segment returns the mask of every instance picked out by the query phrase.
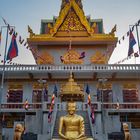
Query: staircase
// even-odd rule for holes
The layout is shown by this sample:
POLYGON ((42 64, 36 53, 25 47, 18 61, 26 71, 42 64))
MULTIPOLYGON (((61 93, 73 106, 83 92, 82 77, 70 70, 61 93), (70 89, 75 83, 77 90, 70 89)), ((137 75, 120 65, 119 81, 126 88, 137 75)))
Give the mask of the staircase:
MULTIPOLYGON (((85 124, 85 133, 86 137, 92 137, 92 135, 90 125, 88 114, 88 112, 86 111, 77 111, 76 114, 83 116, 85 124)), ((54 138, 59 138, 58 129, 59 125, 59 121, 60 117, 65 115, 68 113, 65 111, 58 111, 56 117, 54 129, 52 138, 53 137, 54 138)))

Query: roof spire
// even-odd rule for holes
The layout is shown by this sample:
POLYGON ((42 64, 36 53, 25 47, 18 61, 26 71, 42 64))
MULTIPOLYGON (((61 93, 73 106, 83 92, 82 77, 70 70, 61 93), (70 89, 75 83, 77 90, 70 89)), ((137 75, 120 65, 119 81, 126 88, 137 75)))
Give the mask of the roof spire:
POLYGON ((71 2, 71 1, 75 1, 82 10, 83 6, 81 0, 62 0, 61 9, 63 9, 65 5, 71 2))

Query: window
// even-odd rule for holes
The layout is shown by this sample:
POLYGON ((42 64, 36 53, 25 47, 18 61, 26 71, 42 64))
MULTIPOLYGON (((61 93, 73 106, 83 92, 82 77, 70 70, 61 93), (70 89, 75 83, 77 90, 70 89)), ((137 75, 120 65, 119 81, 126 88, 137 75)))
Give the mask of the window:
POLYGON ((9 89, 7 95, 7 102, 10 103, 21 103, 22 102, 23 94, 23 90, 21 89, 9 89))
POLYGON ((34 103, 41 102, 41 100, 42 90, 40 89, 33 89, 32 96, 32 102, 34 103))
POLYGON ((123 92, 123 98, 124 102, 137 102, 138 100, 138 91, 135 89, 124 89, 123 92))

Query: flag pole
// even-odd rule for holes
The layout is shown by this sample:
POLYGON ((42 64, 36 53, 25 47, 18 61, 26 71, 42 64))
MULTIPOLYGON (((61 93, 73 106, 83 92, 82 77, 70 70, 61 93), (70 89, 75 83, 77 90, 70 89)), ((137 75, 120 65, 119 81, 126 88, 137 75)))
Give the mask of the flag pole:
POLYGON ((6 26, 2 26, 1 29, 1 31, 3 27, 4 29, 6 27, 7 28, 6 37, 5 48, 4 53, 3 64, 2 77, 1 82, 0 93, 1 91, 0 96, 0 109, 1 107, 1 102, 3 91, 4 80, 5 72, 5 67, 6 53, 8 40, 8 25, 6 26))
MULTIPOLYGON (((4 52, 3 65, 2 77, 1 82, 1 89, 0 92, 1 90, 0 97, 0 111, 1 109, 1 100, 2 102, 1 98, 2 100, 3 88, 4 81, 5 67, 6 53, 8 40, 8 26, 4 26, 0 29, 2 30, 3 27, 6 27, 7 28, 6 39, 5 48, 4 52)), ((4 132, 3 126, 2 129, 2 136, 4 132)))
POLYGON ((4 52, 3 65, 2 79, 1 84, 1 89, 3 89, 4 79, 5 74, 5 70, 6 56, 7 47, 8 39, 8 26, 5 27, 7 27, 6 38, 5 48, 4 52))
POLYGON ((135 27, 136 25, 136 31, 138 43, 139 51, 140 54, 140 46, 139 37, 138 26, 140 25, 136 24, 135 27))

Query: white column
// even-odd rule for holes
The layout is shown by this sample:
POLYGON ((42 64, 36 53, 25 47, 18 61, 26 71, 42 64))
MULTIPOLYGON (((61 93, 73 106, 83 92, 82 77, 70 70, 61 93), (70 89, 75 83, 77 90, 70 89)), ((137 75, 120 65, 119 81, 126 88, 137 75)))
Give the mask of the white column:
POLYGON ((112 86, 113 102, 117 102, 117 98, 121 104, 123 101, 123 88, 120 83, 113 83, 112 86))
POLYGON ((30 104, 32 101, 32 85, 29 83, 25 83, 23 86, 23 102, 27 99, 30 104))

